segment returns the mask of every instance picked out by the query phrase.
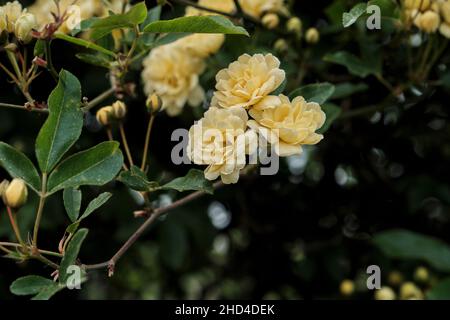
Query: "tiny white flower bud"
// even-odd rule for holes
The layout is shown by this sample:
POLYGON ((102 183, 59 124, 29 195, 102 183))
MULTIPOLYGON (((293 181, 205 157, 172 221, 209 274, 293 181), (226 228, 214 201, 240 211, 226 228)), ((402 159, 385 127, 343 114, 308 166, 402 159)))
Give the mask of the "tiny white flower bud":
POLYGON ((288 46, 287 42, 284 39, 280 38, 274 44, 274 49, 279 52, 284 52, 288 50, 288 46))

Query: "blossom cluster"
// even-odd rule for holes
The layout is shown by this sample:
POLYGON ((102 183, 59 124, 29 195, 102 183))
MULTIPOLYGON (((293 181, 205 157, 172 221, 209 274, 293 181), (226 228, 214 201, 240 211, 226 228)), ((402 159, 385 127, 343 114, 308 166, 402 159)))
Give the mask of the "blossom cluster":
POLYGON ((277 155, 282 157, 302 153, 302 145, 310 145, 318 143, 324 136, 315 132, 324 124, 326 117, 319 104, 305 101, 304 97, 295 97, 292 101, 284 95, 274 95, 273 93, 285 80, 285 73, 280 67, 280 61, 271 54, 264 55, 260 54, 250 55, 244 54, 216 75, 216 89, 209 109, 205 112, 204 117, 191 127, 189 134, 188 156, 195 164, 206 165, 205 177, 210 180, 215 180, 220 176, 223 182, 227 184, 238 182, 240 172, 246 165, 245 155, 255 152, 254 144, 258 137, 263 136, 266 142, 270 144, 277 155))
MULTIPOLYGON (((151 51, 144 61, 142 76, 144 92, 149 96, 155 93, 163 100, 163 109, 171 116, 180 115, 186 102, 192 106, 198 106, 204 101, 205 93, 199 82, 199 77, 205 70, 205 58, 217 52, 221 47, 225 39, 224 34, 194 34, 182 38, 172 43, 157 48, 151 51)), ((273 13, 281 13, 285 10, 283 0, 239 0, 239 4, 245 13, 255 18, 261 18, 264 14, 273 13)), ((234 0, 201 0, 197 3, 202 7, 226 13, 231 13, 237 10, 234 0)), ((214 15, 215 13, 187 6, 185 16, 193 16, 214 15)))
POLYGON ((447 38, 450 38, 450 1, 446 0, 404 0, 404 10, 407 21, 412 23, 419 29, 427 33, 434 33, 438 31, 447 38))

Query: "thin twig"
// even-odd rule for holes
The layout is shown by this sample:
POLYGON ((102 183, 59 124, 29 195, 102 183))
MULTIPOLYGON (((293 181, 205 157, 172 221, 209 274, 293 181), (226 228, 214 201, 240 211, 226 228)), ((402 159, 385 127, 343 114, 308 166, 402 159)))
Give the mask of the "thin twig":
POLYGON ((35 112, 43 113, 47 113, 49 112, 48 109, 32 107, 33 106, 28 107, 23 105, 19 105, 6 103, 1 103, 0 101, 0 107, 4 107, 18 109, 35 112))
POLYGON ((130 166, 133 166, 134 164, 131 153, 126 136, 126 135, 122 122, 120 122, 119 125, 119 129, 123 144, 130 166))
POLYGON ((87 112, 88 111, 102 102, 109 97, 114 94, 115 91, 114 88, 109 88, 109 89, 105 91, 89 102, 86 106, 81 109, 85 112, 87 112))
MULTIPOLYGON (((113 273, 115 265, 118 261, 129 249, 141 236, 161 215, 179 207, 200 197, 206 194, 204 191, 197 191, 183 198, 178 200, 171 204, 167 206, 162 208, 158 208, 152 211, 150 216, 130 237, 114 255, 112 258, 107 261, 97 264, 83 265, 81 266, 87 270, 98 269, 109 267, 108 268, 111 274, 113 273)), ((216 182, 213 187, 217 189, 223 186, 223 182, 216 182)))
POLYGON ((150 117, 148 124, 145 141, 144 149, 143 153, 143 157, 141 166, 141 170, 144 171, 147 163, 147 160, 149 145, 151 133, 155 116, 151 114, 150 117))

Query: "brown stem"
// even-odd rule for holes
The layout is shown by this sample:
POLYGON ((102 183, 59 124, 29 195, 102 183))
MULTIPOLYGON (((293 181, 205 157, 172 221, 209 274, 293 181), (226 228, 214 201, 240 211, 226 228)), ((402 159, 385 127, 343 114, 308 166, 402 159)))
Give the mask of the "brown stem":
POLYGON ((154 115, 150 115, 150 117, 147 129, 144 148, 143 155, 143 157, 141 166, 141 170, 144 171, 146 166, 147 162, 148 151, 151 133, 155 117, 154 115))
POLYGON ((103 101, 109 97, 114 94, 115 91, 114 88, 109 88, 109 89, 105 91, 89 102, 86 107, 84 107, 81 109, 85 112, 89 111, 91 109, 96 106, 103 101))
MULTIPOLYGON (((109 270, 110 274, 112 274, 114 270, 115 265, 118 261, 141 236, 159 217, 165 213, 170 211, 179 207, 204 195, 205 195, 205 191, 197 191, 183 198, 178 200, 171 204, 165 207, 156 209, 152 212, 150 216, 130 237, 114 255, 112 258, 107 261, 101 263, 88 265, 82 265, 82 267, 88 270, 106 268, 106 266, 109 270)), ((216 182, 213 187, 217 189, 223 186, 223 182, 216 182)))

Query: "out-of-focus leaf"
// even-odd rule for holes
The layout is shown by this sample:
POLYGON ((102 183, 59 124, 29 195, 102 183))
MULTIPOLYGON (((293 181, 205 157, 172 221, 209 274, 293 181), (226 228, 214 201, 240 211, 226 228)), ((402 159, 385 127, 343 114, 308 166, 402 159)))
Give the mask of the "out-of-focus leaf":
POLYGON ((83 185, 103 185, 112 180, 118 173, 123 163, 123 157, 117 142, 103 142, 96 146, 87 150, 73 155, 62 162, 54 171, 50 176, 48 182, 48 195, 65 188, 76 187, 83 185))
POLYGON ((380 73, 379 67, 374 65, 367 62, 350 53, 341 51, 330 54, 327 54, 324 58, 325 61, 335 63, 346 67, 351 74, 358 76, 363 78, 368 76, 368 75, 380 73))
POLYGON ((446 278, 442 280, 441 280, 426 293, 427 299, 434 300, 449 300, 450 298, 450 278, 446 278))
POLYGON ((13 178, 19 178, 24 180, 34 191, 38 192, 41 187, 41 180, 39 175, 35 167, 31 161, 22 153, 11 146, 3 142, 0 142, 0 166, 4 168, 13 178))
POLYGON ((108 192, 106 192, 101 194, 90 202, 88 206, 83 214, 80 218, 79 220, 82 220, 88 217, 89 215, 102 206, 111 198, 112 194, 108 192))
POLYGON ((64 190, 63 195, 64 205, 67 213, 71 221, 71 222, 75 222, 78 218, 80 210, 81 204, 82 194, 80 190, 72 188, 68 188, 64 190))
POLYGON ((358 19, 360 17, 366 12, 367 7, 367 3, 359 3, 354 6, 349 12, 344 12, 342 16, 342 23, 345 28, 346 28, 350 26, 355 23, 358 19))
POLYGON ((179 224, 174 221, 168 221, 161 226, 161 246, 160 253, 161 251, 162 260, 167 266, 174 270, 179 270, 182 266, 187 256, 189 250, 188 241, 188 236, 186 230, 183 226, 179 224))
POLYGON ((80 53, 76 54, 77 58, 86 63, 97 66, 109 69, 112 61, 110 60, 105 56, 100 54, 95 54, 80 53))
POLYGON ((364 92, 365 91, 369 88, 367 84, 360 82, 362 83, 356 83, 356 84, 348 82, 344 82, 346 83, 341 83, 336 85, 335 87, 335 91, 331 97, 331 99, 340 99, 345 98, 351 96, 356 93, 364 92))
POLYGON ((210 33, 233 34, 249 36, 248 32, 243 28, 239 26, 235 26, 230 20, 222 16, 214 15, 209 16, 189 16, 168 20, 162 20, 153 22, 147 25, 144 30, 145 32, 160 33, 165 33, 180 32, 184 33, 188 32, 193 33, 210 33))
POLYGON ((296 89, 289 94, 289 97, 291 100, 298 96, 302 96, 307 102, 315 102, 319 104, 323 104, 325 102, 331 97, 335 90, 334 84, 326 83, 318 83, 316 84, 312 84, 296 89))
POLYGON ((17 279, 11 284, 10 289, 11 293, 18 295, 31 295, 39 293, 43 289, 54 284, 52 280, 39 276, 35 275, 29 275, 17 279))
POLYGON ((445 272, 450 272, 450 246, 438 239, 410 231, 398 229, 380 232, 374 236, 373 243, 385 254, 389 257, 402 260, 421 260, 426 262, 431 266, 440 271, 445 272))
POLYGON ((342 112, 341 108, 340 108, 336 105, 332 103, 326 103, 321 106, 326 115, 326 119, 324 124, 317 132, 322 134, 326 132, 330 127, 333 122, 339 117, 342 112))
POLYGON ((213 187, 212 182, 206 179, 203 172, 199 170, 195 169, 191 169, 186 176, 177 178, 166 184, 161 187, 163 189, 174 189, 180 192, 192 190, 203 191, 210 194, 213 194, 213 187))

